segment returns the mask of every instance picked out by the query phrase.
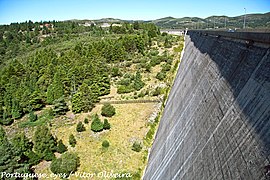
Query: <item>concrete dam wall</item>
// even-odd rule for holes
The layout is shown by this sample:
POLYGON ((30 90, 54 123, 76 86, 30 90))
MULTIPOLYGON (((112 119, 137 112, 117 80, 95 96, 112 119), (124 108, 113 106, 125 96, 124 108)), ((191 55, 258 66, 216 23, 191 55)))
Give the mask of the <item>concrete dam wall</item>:
POLYGON ((256 180, 269 179, 268 174, 270 170, 270 57, 269 41, 270 34, 258 34, 253 37, 260 37, 261 40, 240 38, 228 38, 224 32, 221 36, 214 33, 189 31, 185 38, 185 51, 175 81, 168 98, 150 154, 148 163, 143 180, 169 180, 173 179, 180 180, 239 180, 256 180))

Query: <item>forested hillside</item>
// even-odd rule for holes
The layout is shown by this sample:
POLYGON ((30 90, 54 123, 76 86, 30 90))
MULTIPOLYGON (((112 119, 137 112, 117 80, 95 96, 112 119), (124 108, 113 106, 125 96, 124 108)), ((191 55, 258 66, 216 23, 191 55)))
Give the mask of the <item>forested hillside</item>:
MULTIPOLYGON (((192 17, 186 17, 180 18, 168 17, 150 21, 161 28, 176 29, 214 29, 230 29, 228 28, 235 29, 242 29, 243 27, 244 15, 240 15, 242 16, 231 17, 225 16, 211 16, 206 18, 192 17)), ((246 17, 246 29, 269 29, 270 25, 270 13, 266 13, 264 14, 247 14, 246 17)))
POLYGON ((110 71, 109 65, 113 63, 124 61, 127 57, 137 53, 143 54, 148 45, 151 38, 157 36, 158 31, 156 27, 150 24, 141 25, 144 31, 138 31, 133 34, 135 28, 131 27, 111 27, 106 34, 113 33, 121 33, 124 35, 112 37, 106 37, 104 30, 96 27, 88 27, 80 26, 73 22, 54 22, 50 25, 54 28, 46 29, 48 28, 39 29, 39 24, 30 22, 19 24, 13 24, 9 26, 1 26, 1 32, 2 36, 1 40, 3 61, 1 65, 0 77, 1 77, 0 85, 1 89, 0 100, 0 123, 4 125, 8 125, 25 114, 40 109, 46 105, 55 104, 60 97, 72 102, 72 108, 74 112, 89 111, 94 103, 98 101, 98 97, 109 93, 110 85, 109 75, 110 71), (67 49, 54 49, 53 45, 62 41, 65 42, 72 38, 80 38, 80 33, 88 33, 96 38, 105 35, 105 37, 85 42, 80 42, 72 45, 67 49), (30 54, 24 52, 39 47, 41 47, 30 54), (17 57, 17 55, 23 56, 24 58, 17 57), (42 39, 44 34, 48 36, 42 39))
MULTIPOLYGON (((126 166, 113 166, 116 171, 130 171, 137 179, 141 176, 147 157, 147 150, 151 144, 159 116, 159 107, 152 121, 147 121, 157 103, 112 106, 107 99, 122 101, 131 100, 143 100, 151 102, 165 101, 176 70, 178 66, 180 53, 183 47, 181 38, 164 33, 160 34, 159 28, 152 23, 132 22, 134 23, 122 22, 116 24, 112 23, 107 28, 81 21, 47 22, 34 22, 28 21, 24 23, 14 23, 0 26, 0 139, 0 155, 0 166, 1 172, 10 173, 28 173, 47 172, 66 177, 78 170, 101 171, 105 169, 111 171, 113 162, 103 162, 103 156, 115 159, 127 159, 132 153, 133 159, 125 162, 126 166), (111 156, 115 150, 128 152, 111 156), (99 103, 103 98, 106 102, 102 108, 99 103), (90 156, 92 160, 80 159, 84 156, 90 156), (43 168, 44 161, 50 163, 43 168), (102 150, 98 147, 102 141, 102 150), (91 146, 89 152, 84 151, 91 146), (102 168, 98 165, 102 161, 102 168)), ((8 179, 7 173, 2 179, 8 179)))

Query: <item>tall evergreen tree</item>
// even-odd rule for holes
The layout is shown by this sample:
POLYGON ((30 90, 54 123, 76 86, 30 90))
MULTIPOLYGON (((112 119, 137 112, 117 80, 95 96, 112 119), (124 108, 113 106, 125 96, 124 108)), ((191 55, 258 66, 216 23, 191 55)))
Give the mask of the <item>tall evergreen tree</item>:
POLYGON ((53 82, 52 84, 48 86, 47 93, 47 102, 50 104, 52 104, 54 100, 61 98, 64 94, 64 89, 63 85, 61 81, 61 77, 59 72, 56 72, 53 78, 53 82))
MULTIPOLYGON (((16 173, 14 172, 21 173, 31 173, 29 164, 25 163, 21 158, 20 153, 16 152, 14 147, 8 140, 5 133, 5 132, 1 125, 0 128, 0 170, 3 174, 3 172, 8 173, 16 173)), ((10 178, 4 177, 1 178, 4 179, 8 179, 10 178)))
POLYGON ((62 97, 58 99, 53 102, 54 106, 53 109, 54 115, 63 115, 68 111, 68 107, 65 101, 63 95, 62 97))
POLYGON ((84 83, 80 86, 79 91, 81 93, 82 97, 82 101, 83 105, 82 109, 84 112, 91 111, 93 109, 94 105, 94 95, 89 87, 86 83, 84 83))
POLYGON ((51 160, 55 157, 53 153, 54 152, 56 151, 57 145, 56 139, 53 137, 48 127, 44 126, 39 126, 35 132, 33 139, 34 143, 34 149, 37 154, 40 158, 44 158, 46 160, 51 160))
POLYGON ((81 92, 77 92, 77 93, 73 95, 72 100, 72 110, 74 113, 78 113, 82 111, 83 109, 84 104, 83 104, 82 100, 82 96, 81 92))

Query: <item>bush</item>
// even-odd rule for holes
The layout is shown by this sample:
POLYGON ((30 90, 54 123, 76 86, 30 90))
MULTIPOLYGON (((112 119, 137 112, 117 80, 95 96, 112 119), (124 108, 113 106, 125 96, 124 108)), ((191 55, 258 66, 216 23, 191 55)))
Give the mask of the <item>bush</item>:
POLYGON ((161 94, 161 90, 163 90, 159 87, 155 88, 155 89, 153 93, 153 96, 157 96, 161 94))
POLYGON ((103 127, 106 131, 106 129, 110 129, 111 127, 111 126, 107 119, 104 119, 104 123, 103 127))
POLYGON ((122 85, 117 88, 117 93, 121 94, 133 92, 134 91, 133 87, 129 85, 129 86, 122 85))
POLYGON ((58 154, 59 153, 63 153, 67 151, 67 147, 63 144, 62 140, 59 140, 58 142, 57 149, 58 154))
POLYGON ((105 104, 104 104, 101 110, 101 115, 107 117, 113 117, 111 116, 115 115, 115 109, 111 104, 107 103, 105 104))
POLYGON ((84 121, 85 124, 88 124, 89 122, 88 118, 85 118, 84 121))
POLYGON ((96 114, 92 117, 91 130, 95 132, 99 132, 103 130, 103 124, 100 120, 97 114, 96 114))
POLYGON ((38 119, 36 113, 35 115, 33 111, 32 110, 29 114, 29 120, 30 122, 34 122, 38 119))
POLYGON ((69 137, 69 143, 72 147, 76 147, 75 146, 77 142, 73 134, 72 133, 69 137))
POLYGON ((158 72, 156 76, 157 79, 161 81, 165 79, 166 78, 166 74, 163 72, 158 72))
POLYGON ((118 67, 113 67, 111 72, 111 76, 114 77, 121 75, 120 71, 118 67))
POLYGON ((13 119, 6 117, 8 118, 4 118, 0 119, 0 124, 8 126, 9 125, 10 125, 15 121, 13 119))
POLYGON ((134 142, 132 146, 132 150, 138 152, 140 152, 142 149, 141 143, 137 142, 134 142))
POLYGON ((59 174, 62 178, 68 178, 71 173, 77 171, 77 169, 80 165, 80 161, 78 156, 74 153, 72 153, 66 152, 65 154, 61 155, 61 157, 53 160, 50 166, 51 171, 55 174, 59 174))
POLYGON ((105 139, 102 143, 102 147, 107 148, 110 146, 109 142, 106 140, 105 139))
POLYGON ((86 130, 82 122, 80 122, 78 123, 76 128, 77 132, 81 132, 86 130))

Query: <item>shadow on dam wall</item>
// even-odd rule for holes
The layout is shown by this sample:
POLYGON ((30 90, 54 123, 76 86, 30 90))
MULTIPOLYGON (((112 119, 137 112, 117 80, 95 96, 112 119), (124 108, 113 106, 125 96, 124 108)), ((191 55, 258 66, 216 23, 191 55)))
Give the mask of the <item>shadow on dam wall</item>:
MULTIPOLYGON (((143 180, 168 180, 172 179, 195 180, 209 180, 213 179, 232 180, 240 179, 247 180, 268 179, 265 168, 270 164, 270 53, 269 44, 227 38, 222 36, 205 35, 191 30, 185 38, 185 51, 173 86, 167 101, 150 154, 148 163, 143 180)), ((265 35, 269 39, 270 34, 265 35)))

